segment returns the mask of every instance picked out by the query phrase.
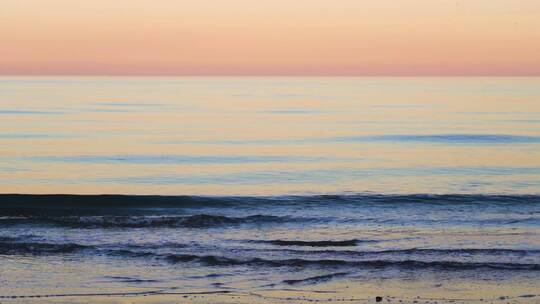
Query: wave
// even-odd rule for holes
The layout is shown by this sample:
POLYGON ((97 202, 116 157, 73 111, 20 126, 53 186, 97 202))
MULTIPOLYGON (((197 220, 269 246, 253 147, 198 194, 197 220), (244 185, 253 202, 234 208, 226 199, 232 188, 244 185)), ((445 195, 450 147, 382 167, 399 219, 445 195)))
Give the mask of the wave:
POLYGON ((287 217, 285 216, 256 215, 242 217, 231 217, 210 215, 204 214, 199 215, 195 215, 185 218, 182 222, 182 226, 185 227, 195 228, 213 226, 227 224, 249 224, 272 223, 284 223, 286 222, 307 220, 309 219, 287 217))
POLYGON ((247 241, 253 243, 259 243, 275 245, 280 246, 294 246, 317 247, 346 247, 355 246, 359 243, 364 242, 377 242, 373 240, 366 240, 350 239, 352 240, 332 241, 305 241, 283 240, 253 240, 247 241))
POLYGON ((60 244, 50 243, 26 242, 14 242, 7 239, 0 239, 0 255, 47 255, 70 254, 79 252, 83 250, 89 249, 93 248, 91 246, 87 246, 74 243, 64 243, 60 244))
MULTIPOLYGON (((112 215, 102 216, 36 216, 14 217, 8 216, 0 217, 0 227, 11 227, 19 225, 42 226, 52 226, 72 228, 91 228, 95 229, 102 228, 107 229, 118 228, 201 228, 230 227, 245 224, 253 225, 299 223, 305 224, 340 223, 346 224, 357 223, 371 223, 388 225, 392 224, 397 225, 411 223, 408 219, 377 218, 360 218, 356 219, 331 217, 301 217, 266 215, 259 214, 241 217, 235 217, 205 214, 198 214, 190 216, 175 216, 138 215, 116 216, 112 215)), ((435 225, 439 224, 468 225, 480 224, 485 225, 510 225, 515 224, 526 225, 536 225, 540 223, 540 218, 536 217, 501 219, 497 218, 473 219, 418 219, 413 222, 417 225, 435 225)), ((378 242, 378 240, 362 239, 355 239, 339 241, 325 240, 321 241, 277 240, 247 240, 248 243, 257 243, 281 246, 298 246, 319 247, 342 246, 353 246, 363 243, 369 243, 378 242)))
POLYGON ((350 274, 349 272, 337 272, 339 273, 334 273, 325 275, 315 276, 302 279, 294 279, 284 280, 282 283, 290 285, 305 285, 316 284, 329 281, 333 279, 342 277, 346 276, 350 274))
POLYGON ((258 205, 283 205, 287 206, 304 204, 309 205, 318 204, 322 205, 335 204, 405 204, 410 203, 435 204, 540 204, 540 195, 497 195, 465 194, 421 194, 399 195, 371 194, 323 195, 288 196, 159 196, 137 195, 37 195, 14 194, 0 194, 0 216, 9 215, 43 214, 44 211, 58 215, 69 214, 106 214, 114 212, 125 212, 128 208, 130 213, 138 209, 144 211, 158 211, 164 208, 221 207, 249 206, 258 205))
POLYGON ((254 215, 242 217, 230 217, 218 215, 200 214, 189 216, 87 216, 75 216, 45 217, 7 218, 0 220, 0 226, 24 224, 40 225, 40 224, 74 228, 206 228, 245 224, 284 223, 293 221, 296 222, 310 220, 306 218, 295 218, 283 216, 259 215, 254 215))
MULTIPOLYGON (((32 235, 23 235, 16 237, 0 236, 0 254, 24 254, 29 253, 40 254, 57 253, 55 254, 72 253, 83 251, 88 253, 95 252, 105 252, 112 255, 131 257, 142 256, 160 256, 151 251, 156 249, 165 248, 176 250, 189 249, 193 244, 171 242, 157 243, 126 244, 108 245, 84 245, 76 243, 53 243, 42 241, 38 241, 39 237, 32 235)), ((256 252, 264 256, 267 252, 308 255, 345 256, 349 258, 372 256, 396 256, 400 257, 417 255, 418 256, 456 256, 460 255, 469 257, 474 256, 507 256, 511 255, 520 256, 535 255, 540 254, 540 249, 487 248, 419 248, 376 250, 326 250, 292 249, 285 248, 275 249, 244 248, 240 251, 249 252, 256 252)), ((287 244, 278 246, 319 247, 349 247, 360 242, 379 242, 375 240, 355 240, 335 241, 278 241, 287 244)), ((273 243, 277 240, 247 240, 248 243, 273 243)), ((180 254, 181 255, 172 255, 172 259, 179 258, 189 259, 196 256, 180 254)))
MULTIPOLYGON (((468 256, 480 255, 485 256, 489 255, 494 256, 503 256, 514 255, 523 256, 531 254, 540 254, 540 249, 524 249, 502 248, 452 248, 448 249, 444 248, 417 248, 399 249, 377 250, 350 250, 344 249, 340 250, 336 249, 331 249, 315 250, 307 248, 291 248, 267 249, 253 248, 251 249, 243 249, 247 251, 254 251, 263 252, 267 251, 306 255, 307 254, 314 254, 318 255, 322 254, 331 255, 339 255, 353 258, 358 257, 382 255, 404 256, 411 255, 434 256, 448 255, 446 256, 455 256, 459 255, 468 256)), ((367 240, 367 242, 379 242, 379 240, 367 240)))
POLYGON ((335 259, 318 259, 314 260, 302 259, 287 259, 275 260, 258 258, 246 259, 245 260, 220 256, 210 255, 176 254, 165 256, 165 260, 173 264, 182 263, 198 263, 207 266, 241 266, 266 267, 345 267, 377 269, 392 268, 408 269, 412 270, 417 269, 463 270, 489 269, 494 270, 519 270, 540 271, 540 264, 528 263, 493 263, 471 262, 437 261, 397 260, 369 260, 355 261, 335 259))
POLYGON ((362 253, 392 254, 455 254, 481 254, 498 255, 519 254, 523 255, 527 254, 536 253, 540 253, 540 250, 534 249, 518 249, 496 248, 467 248, 447 249, 415 248, 410 249, 394 250, 368 251, 362 253))
POLYGON ((161 282, 160 280, 148 279, 142 279, 130 277, 120 276, 104 276, 104 278, 113 282, 133 283, 154 283, 161 282))
POLYGON ((523 249, 501 248, 467 248, 445 249, 419 249, 413 248, 411 249, 370 250, 357 251, 359 250, 318 250, 296 249, 253 249, 253 251, 279 253, 304 257, 309 256, 320 256, 344 258, 348 260, 361 260, 375 258, 385 258, 400 259, 409 258, 432 261, 445 259, 456 260, 462 260, 499 261, 502 259, 508 259, 512 260, 526 258, 532 259, 536 261, 540 261, 540 249, 523 249))
MULTIPOLYGON (((153 252, 152 250, 168 246, 164 244, 128 245, 109 246, 85 245, 74 243, 55 243, 19 241, 19 238, 4 237, 0 238, 0 255, 64 255, 68 254, 103 255, 123 258, 147 258, 161 260, 172 264, 189 263, 194 263, 209 267, 216 266, 279 267, 313 267, 317 268, 378 269, 395 268, 413 270, 431 269, 448 270, 473 270, 478 269, 540 271, 540 264, 536 263, 489 262, 461 259, 459 261, 445 260, 445 255, 452 254, 458 254, 468 257, 472 255, 508 255, 513 254, 521 257, 530 254, 539 254, 540 250, 497 249, 414 249, 358 252, 352 251, 311 251, 313 255, 329 257, 328 253, 341 253, 346 255, 345 259, 335 255, 331 258, 316 258, 312 259, 298 258, 271 259, 256 257, 243 258, 215 255, 201 255, 190 253, 182 253, 174 254, 153 252), (354 259, 355 255, 365 257, 370 259, 354 259), (428 261, 424 257, 429 257, 428 261)), ((308 278, 308 281, 313 280, 326 278, 308 278)), ((176 248, 184 247, 175 244, 176 248)), ((275 256, 266 254, 264 256, 275 256)), ((296 284, 294 281, 289 284, 296 284)))

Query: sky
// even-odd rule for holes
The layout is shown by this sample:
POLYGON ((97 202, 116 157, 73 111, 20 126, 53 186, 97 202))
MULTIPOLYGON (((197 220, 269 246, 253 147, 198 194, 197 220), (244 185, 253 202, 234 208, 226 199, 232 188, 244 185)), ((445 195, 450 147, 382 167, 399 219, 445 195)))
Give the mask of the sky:
POLYGON ((540 75, 540 0, 249 0, 0 0, 0 74, 5 75, 321 75, 397 76, 450 75, 492 75, 497 76, 540 75))

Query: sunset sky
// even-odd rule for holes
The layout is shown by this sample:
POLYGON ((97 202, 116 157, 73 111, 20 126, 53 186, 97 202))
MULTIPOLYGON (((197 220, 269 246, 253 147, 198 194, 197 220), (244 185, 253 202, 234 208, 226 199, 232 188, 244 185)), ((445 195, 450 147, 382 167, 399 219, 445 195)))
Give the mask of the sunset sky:
POLYGON ((66 74, 89 75, 540 75, 540 0, 243 0, 2 0, 0 4, 0 75, 51 75, 66 74))

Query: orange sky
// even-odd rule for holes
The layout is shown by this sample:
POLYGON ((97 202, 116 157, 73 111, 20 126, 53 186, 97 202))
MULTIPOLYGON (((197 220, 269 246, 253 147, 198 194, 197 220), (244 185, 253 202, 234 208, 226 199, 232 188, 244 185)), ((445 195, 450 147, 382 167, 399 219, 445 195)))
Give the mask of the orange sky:
POLYGON ((540 75, 540 0, 255 0, 2 0, 0 4, 0 74, 177 75, 540 75))

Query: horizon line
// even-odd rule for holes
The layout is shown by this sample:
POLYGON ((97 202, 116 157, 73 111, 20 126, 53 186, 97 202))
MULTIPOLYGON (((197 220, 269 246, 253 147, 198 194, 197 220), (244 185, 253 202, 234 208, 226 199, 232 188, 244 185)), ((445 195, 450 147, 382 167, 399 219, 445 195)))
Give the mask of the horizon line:
POLYGON ((115 73, 111 74, 99 73, 85 73, 31 74, 21 74, 17 73, 13 74, 0 74, 0 77, 311 77, 315 78, 336 77, 350 78, 359 77, 381 77, 406 78, 449 77, 479 77, 508 78, 514 77, 533 78, 540 77, 540 73, 528 74, 146 74, 142 73, 134 74, 115 73))

